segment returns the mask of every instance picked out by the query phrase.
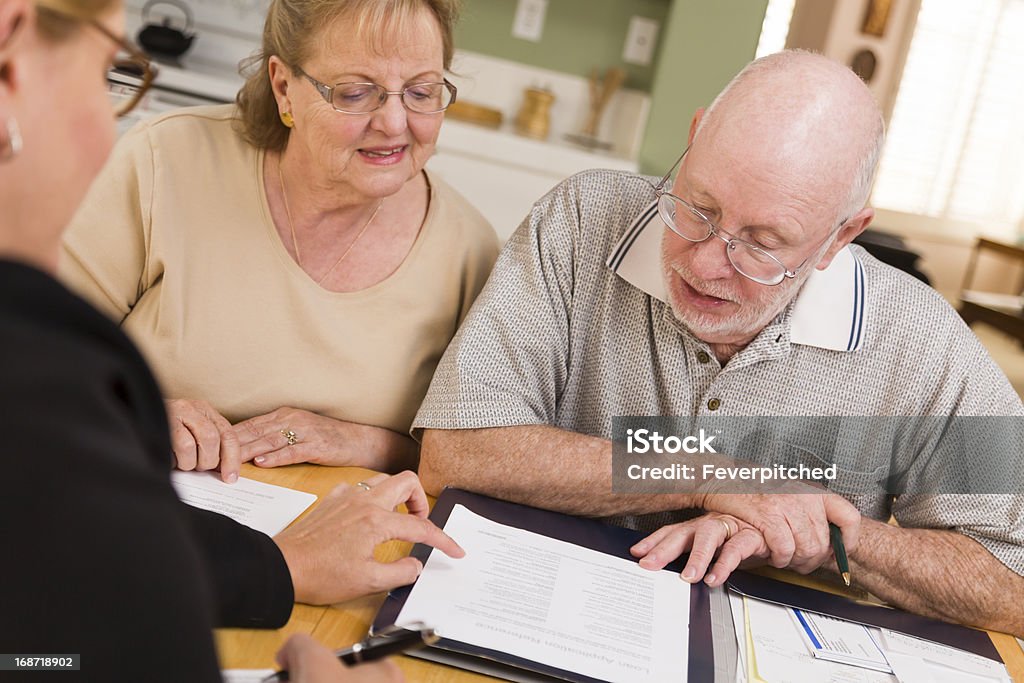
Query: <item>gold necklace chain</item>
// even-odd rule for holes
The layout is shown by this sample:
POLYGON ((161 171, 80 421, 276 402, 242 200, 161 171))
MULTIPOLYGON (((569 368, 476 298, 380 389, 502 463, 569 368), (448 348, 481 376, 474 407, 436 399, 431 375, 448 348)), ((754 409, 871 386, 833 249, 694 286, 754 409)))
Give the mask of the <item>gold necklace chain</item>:
POLYGON ((317 281, 317 285, 321 285, 323 282, 333 271, 349 254, 355 245, 367 230, 385 201, 381 200, 370 217, 357 235, 350 243, 346 249, 332 265, 317 281))
MULTIPOLYGON (((373 222, 384 202, 382 199, 369 218, 345 250, 330 267, 315 283, 319 286, 330 275, 339 264, 343 262, 366 231, 373 222)), ((280 155, 278 161, 278 172, 279 182, 289 226, 290 233, 298 265, 302 267, 301 256, 284 183, 280 155)))
POLYGON ((278 173, 279 183, 289 225, 290 233, 298 265, 302 268, 302 262, 293 222, 289 206, 283 178, 282 164, 281 163, 282 157, 278 156, 278 173))

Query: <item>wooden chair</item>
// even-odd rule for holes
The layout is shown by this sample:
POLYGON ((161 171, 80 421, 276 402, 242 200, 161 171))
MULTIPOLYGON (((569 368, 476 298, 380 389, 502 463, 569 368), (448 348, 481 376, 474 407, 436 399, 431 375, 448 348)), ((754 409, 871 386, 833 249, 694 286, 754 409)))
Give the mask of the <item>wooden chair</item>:
POLYGON ((978 322, 986 323, 1014 337, 1024 346, 1024 248, 1006 244, 983 238, 977 238, 967 269, 960 297, 959 313, 968 325, 978 322), (1022 271, 1012 289, 1013 294, 971 289, 974 283, 979 256, 983 254, 996 255, 1005 263, 1015 264, 1013 267, 1022 271))

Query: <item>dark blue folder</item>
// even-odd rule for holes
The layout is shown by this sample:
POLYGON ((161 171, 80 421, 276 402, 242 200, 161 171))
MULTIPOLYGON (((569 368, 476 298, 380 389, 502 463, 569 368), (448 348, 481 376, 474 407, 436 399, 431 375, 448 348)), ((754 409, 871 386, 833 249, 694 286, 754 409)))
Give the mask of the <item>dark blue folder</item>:
MULTIPOLYGON (((440 527, 444 526, 454 506, 459 503, 472 511, 495 522, 529 531, 621 558, 633 559, 628 550, 647 533, 612 526, 592 519, 580 518, 503 501, 456 489, 446 489, 439 496, 429 518, 440 527)), ((534 680, 573 681, 581 683, 601 683, 595 679, 501 652, 443 638, 435 646, 416 652, 418 656, 513 680, 534 680)), ((691 586, 688 680, 697 683, 714 681, 714 665, 709 590, 703 583, 691 586)), ((374 620, 371 633, 394 624, 414 584, 391 592, 374 620)), ((417 543, 411 554, 425 563, 432 548, 417 543)), ((679 562, 667 566, 666 571, 682 571, 679 562)))

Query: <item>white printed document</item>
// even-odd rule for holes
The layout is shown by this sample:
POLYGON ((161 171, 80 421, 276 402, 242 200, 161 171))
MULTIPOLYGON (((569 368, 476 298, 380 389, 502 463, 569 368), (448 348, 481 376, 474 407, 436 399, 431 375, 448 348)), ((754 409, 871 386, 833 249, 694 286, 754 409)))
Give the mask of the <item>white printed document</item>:
POLYGON ((173 471, 171 477, 171 482, 179 498, 188 505, 222 514, 240 523, 270 536, 274 536, 285 528, 316 500, 316 495, 240 477, 235 484, 223 483, 216 472, 197 472, 173 471))
POLYGON ((268 677, 277 672, 273 669, 226 669, 221 671, 223 683, 262 683, 268 677))
POLYGON ((932 683, 1010 683, 1010 677, 1004 665, 987 658, 940 644, 920 639, 883 628, 882 639, 888 660, 901 683, 910 683, 914 681, 928 681, 932 683))
POLYGON ((749 683, 801 683, 808 681, 839 683, 1010 683, 1010 678, 1003 664, 975 654, 900 633, 732 594, 730 598, 734 624, 740 644, 740 665, 746 671, 737 674, 737 680, 749 683), (825 650, 838 657, 820 656, 825 650), (891 673, 881 670, 882 661, 891 673), (880 666, 865 666, 869 662, 880 666))
POLYGON ((816 658, 809 653, 791 616, 789 608, 779 605, 752 599, 744 598, 746 639, 748 647, 747 663, 748 682, 782 683, 897 683, 896 677, 887 673, 816 658))
MULTIPOLYGON (((800 633, 812 656, 816 658, 857 666, 887 673, 892 673, 891 667, 869 628, 861 624, 821 614, 790 608, 800 633)), ((877 634, 880 629, 873 629, 877 634)))
POLYGON ((431 624, 443 638, 493 650, 612 683, 686 681, 688 664, 690 588, 675 572, 643 570, 635 562, 490 521, 461 505, 455 505, 444 528, 466 551, 466 557, 456 560, 433 551, 395 623, 421 621, 431 624))

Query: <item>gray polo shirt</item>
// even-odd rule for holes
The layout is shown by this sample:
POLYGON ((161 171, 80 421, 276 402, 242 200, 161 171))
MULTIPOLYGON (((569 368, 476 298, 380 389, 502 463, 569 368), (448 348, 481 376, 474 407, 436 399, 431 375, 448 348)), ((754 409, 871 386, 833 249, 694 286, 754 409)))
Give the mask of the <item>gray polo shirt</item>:
MULTIPOLYGON (((654 196, 648 178, 612 171, 589 171, 570 178, 539 200, 505 247, 488 282, 442 360, 413 425, 414 433, 424 428, 457 429, 543 424, 609 439, 614 416, 709 416, 1010 416, 1018 422, 1024 408, 1006 378, 952 308, 928 286, 876 260, 856 245, 843 250, 826 270, 812 273, 796 299, 745 348, 721 367, 708 345, 691 335, 665 302, 658 246, 664 226, 653 207, 654 196)), ((902 526, 927 528, 953 528, 979 541, 1012 570, 1024 575, 1024 497, 1017 489, 984 495, 853 493, 847 495, 864 514, 882 520, 893 514, 902 526)), ((884 456, 902 462, 921 460, 920 441, 904 440, 907 453, 884 456)), ((985 453, 954 453, 945 448, 940 457, 969 459, 971 467, 986 468, 985 453)), ((850 492, 865 472, 852 470, 845 474, 850 492)), ((663 515, 639 526, 669 521, 663 515)))

